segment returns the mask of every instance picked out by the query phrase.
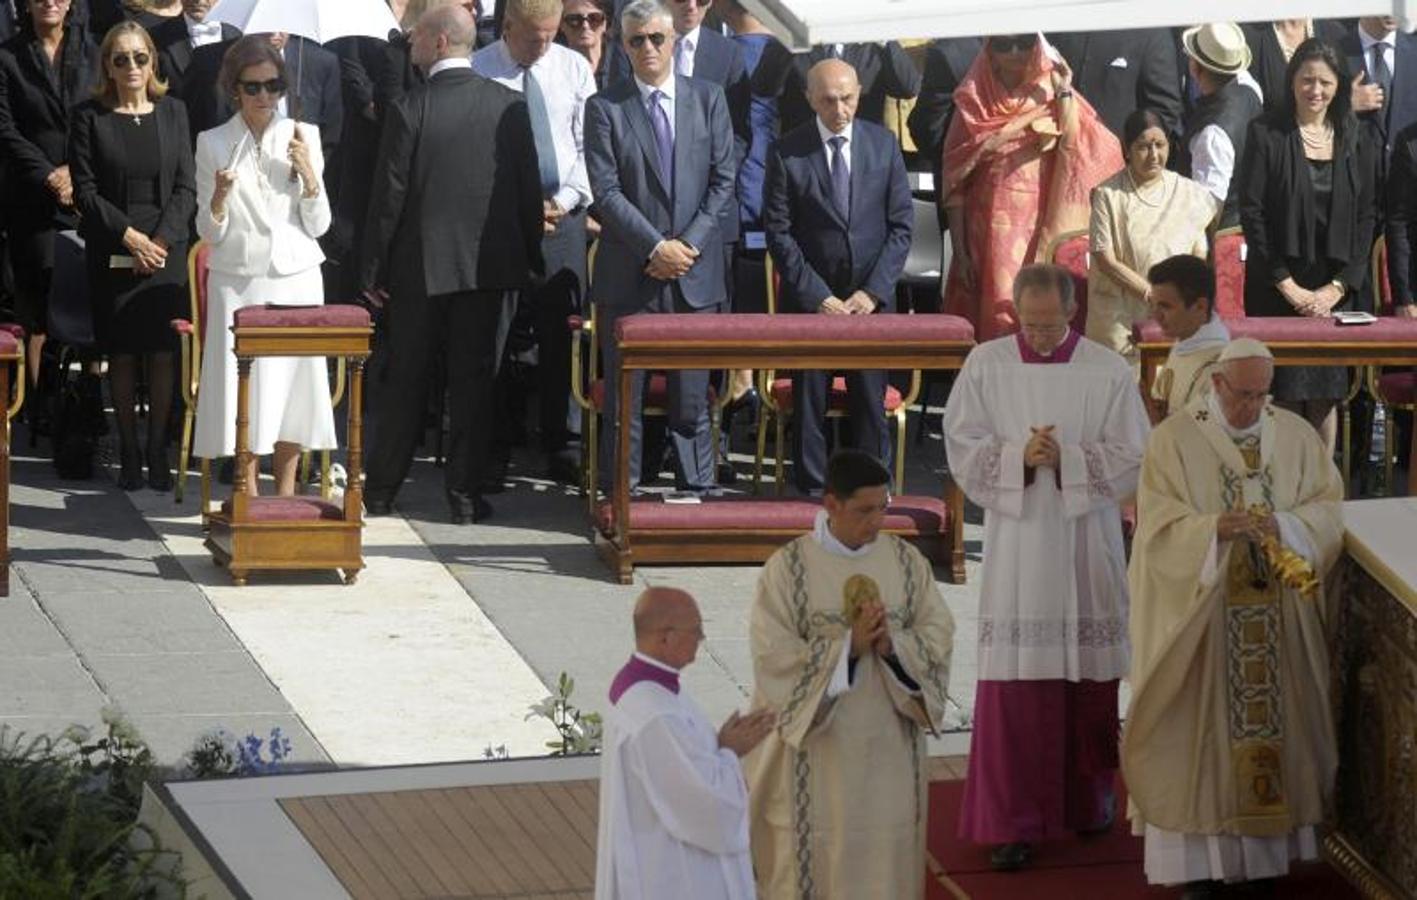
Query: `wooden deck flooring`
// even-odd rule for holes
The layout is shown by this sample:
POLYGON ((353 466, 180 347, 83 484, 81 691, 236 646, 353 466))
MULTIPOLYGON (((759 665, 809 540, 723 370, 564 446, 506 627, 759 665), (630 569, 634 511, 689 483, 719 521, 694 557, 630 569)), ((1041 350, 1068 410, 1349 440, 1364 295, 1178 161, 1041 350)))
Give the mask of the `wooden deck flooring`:
MULTIPOLYGON (((598 786, 593 779, 427 790, 285 798, 278 803, 354 900, 462 898, 524 900, 591 900, 594 886, 598 786)), ((966 757, 932 757, 931 780, 963 779, 966 757)))

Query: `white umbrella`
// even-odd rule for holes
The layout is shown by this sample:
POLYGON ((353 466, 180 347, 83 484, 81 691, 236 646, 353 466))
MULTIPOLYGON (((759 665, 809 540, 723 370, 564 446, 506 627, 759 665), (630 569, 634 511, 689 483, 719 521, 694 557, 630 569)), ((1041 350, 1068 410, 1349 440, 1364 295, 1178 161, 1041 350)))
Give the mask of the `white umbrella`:
POLYGON ((231 24, 246 33, 282 32, 298 35, 321 44, 343 37, 368 37, 387 39, 390 31, 398 29, 398 22, 384 0, 219 0, 208 16, 208 20, 231 24))
MULTIPOLYGON (((207 16, 207 20, 229 24, 241 30, 244 34, 281 32, 302 37, 321 44, 345 37, 368 37, 387 40, 391 32, 399 30, 398 23, 385 0, 219 0, 207 16)), ((300 60, 291 117, 299 118, 300 82, 303 78, 303 41, 299 46, 300 60)))

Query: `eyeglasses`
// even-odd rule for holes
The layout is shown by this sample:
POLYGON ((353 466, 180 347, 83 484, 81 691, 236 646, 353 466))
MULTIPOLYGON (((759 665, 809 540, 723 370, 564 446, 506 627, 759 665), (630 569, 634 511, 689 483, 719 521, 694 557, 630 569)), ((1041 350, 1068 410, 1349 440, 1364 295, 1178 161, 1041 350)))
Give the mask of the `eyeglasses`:
POLYGON ((563 24, 573 29, 588 27, 592 29, 598 29, 604 26, 606 19, 604 14, 597 12, 593 12, 585 14, 575 13, 563 16, 563 24))
POLYGON ((1269 390, 1257 391, 1244 391, 1236 389, 1223 374, 1219 374, 1219 382, 1223 384, 1228 392, 1238 400, 1242 402, 1251 404, 1263 402, 1269 397, 1269 390))
POLYGON ((115 53, 111 58, 112 66, 117 69, 136 68, 146 67, 150 61, 150 56, 143 52, 130 53, 126 52, 115 53))
POLYGON ((237 83, 240 90, 248 96, 253 97, 260 95, 262 91, 272 95, 279 95, 285 93, 287 86, 286 80, 279 78, 262 81, 241 81, 237 83))
POLYGON ((1038 324, 1020 323, 1020 330, 1029 333, 1043 335, 1055 335, 1062 334, 1068 331, 1070 327, 1068 323, 1054 324, 1038 324))
POLYGON ((989 46, 997 52, 1003 53, 1032 50, 1037 42, 1037 34, 1027 34, 1025 35, 997 36, 989 38, 989 46))
POLYGON ((667 35, 661 32, 654 32, 652 33, 638 34, 628 38, 627 41, 631 48, 635 50, 641 50, 647 41, 657 49, 663 46, 668 38, 667 35))

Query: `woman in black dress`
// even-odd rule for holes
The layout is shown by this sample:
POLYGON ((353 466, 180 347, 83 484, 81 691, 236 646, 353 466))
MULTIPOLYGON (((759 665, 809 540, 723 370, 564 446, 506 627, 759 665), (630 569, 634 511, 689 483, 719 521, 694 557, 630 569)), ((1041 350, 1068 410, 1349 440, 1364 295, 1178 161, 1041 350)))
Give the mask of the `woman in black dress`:
MULTIPOLYGON (((1257 119, 1251 127, 1240 172, 1240 216, 1248 248, 1245 281, 1245 304, 1247 316, 1327 317, 1335 310, 1372 305, 1365 297, 1368 263, 1374 235, 1376 158, 1371 142, 1363 140, 1351 109, 1350 76, 1342 56, 1326 43, 1311 38, 1296 49, 1287 69, 1288 94, 1281 109, 1257 119)), ((1347 392, 1347 372, 1341 367, 1277 367, 1272 388, 1276 403, 1310 419, 1332 450, 1336 433, 1336 404, 1347 392)))
MULTIPOLYGON (((55 231, 76 227, 71 173, 65 157, 72 110, 88 96, 93 76, 94 42, 71 11, 70 1, 17 0, 20 28, 16 36, 0 47, 0 160, 5 168, 4 215, 17 299, 17 316, 32 336, 26 352, 31 386, 38 377, 54 258, 55 231)), ((31 410, 40 409, 43 403, 29 403, 31 410)))
POLYGON ((165 446, 176 365, 176 341, 168 323, 185 310, 187 241, 195 204, 195 166, 185 109, 179 100, 165 97, 166 87, 156 76, 156 52, 148 32, 132 21, 113 26, 100 45, 97 96, 80 108, 75 117, 70 155, 82 233, 85 238, 97 346, 109 358, 109 378, 120 444, 120 486, 129 491, 142 487, 142 456, 137 437, 136 386, 140 362, 146 363, 149 403, 147 446, 147 485, 161 491, 172 487, 165 446))

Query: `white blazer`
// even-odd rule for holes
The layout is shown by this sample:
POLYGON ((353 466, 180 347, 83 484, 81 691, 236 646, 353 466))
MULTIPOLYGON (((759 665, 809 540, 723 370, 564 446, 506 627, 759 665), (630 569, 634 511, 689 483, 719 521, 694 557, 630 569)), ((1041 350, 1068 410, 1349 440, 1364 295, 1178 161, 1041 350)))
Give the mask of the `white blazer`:
MULTIPOLYGON (((317 197, 303 200, 301 179, 291 180, 292 167, 287 158, 287 148, 296 128, 294 120, 277 117, 266 127, 258 146, 238 112, 227 123, 199 134, 196 147, 197 231, 212 247, 208 268, 232 275, 251 277, 291 275, 319 265, 326 259, 316 240, 330 227, 331 219, 329 200, 323 186, 317 197), (211 202, 215 187, 215 173, 231 165, 234 154, 237 179, 227 198, 225 219, 217 221, 212 218, 211 202)), ((300 126, 316 175, 322 178, 324 164, 317 125, 302 122, 300 126)))

